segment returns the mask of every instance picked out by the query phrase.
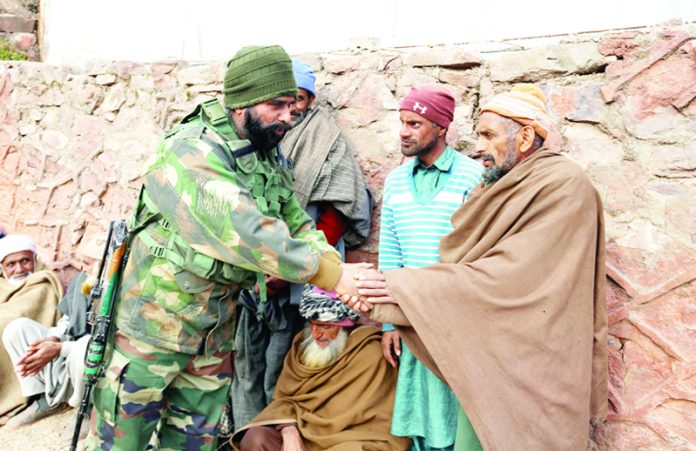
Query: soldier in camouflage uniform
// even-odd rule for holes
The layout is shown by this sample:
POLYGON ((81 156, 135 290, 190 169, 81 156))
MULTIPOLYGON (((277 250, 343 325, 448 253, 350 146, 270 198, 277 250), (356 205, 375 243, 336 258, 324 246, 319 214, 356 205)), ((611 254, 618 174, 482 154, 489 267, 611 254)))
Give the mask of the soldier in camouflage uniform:
POLYGON ((309 282, 326 289, 353 293, 352 278, 363 266, 342 265, 338 254, 318 231, 293 195, 291 173, 277 145, 289 127, 296 88, 289 56, 278 46, 242 48, 229 62, 224 82, 224 108, 215 99, 201 104, 163 139, 144 173, 144 185, 132 216, 128 262, 123 274, 115 318, 116 330, 105 375, 94 388, 95 417, 85 449, 143 450, 151 440, 160 449, 215 449, 217 428, 229 390, 231 378, 235 303, 240 290, 259 284, 262 303, 265 298, 264 274, 296 283, 309 282))

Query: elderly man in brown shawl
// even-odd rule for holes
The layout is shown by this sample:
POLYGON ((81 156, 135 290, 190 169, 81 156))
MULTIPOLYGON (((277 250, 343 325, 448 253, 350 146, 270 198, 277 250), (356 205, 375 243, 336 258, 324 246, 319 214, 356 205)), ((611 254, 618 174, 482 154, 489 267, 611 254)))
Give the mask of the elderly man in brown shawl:
MULTIPOLYGON (((581 169, 562 155, 543 146, 551 125, 543 93, 534 86, 520 86, 498 95, 483 106, 477 129, 477 149, 486 168, 482 186, 452 217, 454 230, 440 241, 441 263, 418 269, 400 269, 376 275, 362 275, 356 283, 363 298, 343 298, 356 308, 366 311, 374 305, 372 319, 397 324, 402 337, 417 357, 445 380, 455 392, 485 450, 585 450, 592 420, 605 416, 607 408, 607 344, 606 325, 603 209, 598 193, 581 169)), ((455 449, 466 449, 466 444, 457 442, 455 449)))
POLYGON ((382 358, 381 343, 381 332, 373 326, 356 326, 355 321, 359 316, 336 299, 336 293, 313 288, 305 290, 300 307, 300 314, 310 322, 307 328, 296 336, 292 347, 285 360, 272 402, 250 423, 235 433, 232 441, 243 450, 348 450, 405 450, 410 446, 410 439, 390 435, 391 418, 397 377, 397 372, 382 358))
MULTIPOLYGON (((0 336, 11 321, 21 317, 30 318, 46 326, 52 326, 58 318, 57 306, 63 294, 62 286, 55 274, 49 270, 45 270, 37 261, 35 244, 31 238, 24 235, 10 234, 0 240, 0 336)), ((5 349, 0 346, 0 415, 12 414, 27 401, 22 394, 11 360, 5 349)))
MULTIPOLYGON (((316 94, 316 77, 310 65, 298 60, 293 60, 292 67, 298 90, 295 107, 292 112, 293 127, 280 142, 281 149, 292 162, 296 198, 328 240, 344 258, 346 249, 360 244, 370 235, 372 199, 359 165, 335 121, 327 111, 313 106, 316 94)), ((233 421, 235 429, 247 423, 270 403, 282 364, 296 333, 302 329, 304 321, 297 312, 304 285, 287 283, 274 278, 267 278, 268 302, 259 310, 260 296, 252 291, 243 291, 240 297, 235 343, 235 375, 230 393, 233 421)))

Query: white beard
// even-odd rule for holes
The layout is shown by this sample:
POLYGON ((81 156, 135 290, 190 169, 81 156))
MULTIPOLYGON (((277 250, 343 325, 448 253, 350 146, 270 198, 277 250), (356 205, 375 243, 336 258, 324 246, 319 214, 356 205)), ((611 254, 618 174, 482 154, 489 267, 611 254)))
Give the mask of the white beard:
POLYGON ((8 283, 13 286, 16 287, 22 284, 31 274, 32 273, 27 273, 18 276, 14 276, 8 279, 8 283))
POLYGON ((299 348, 300 354, 300 362, 304 365, 312 369, 316 369, 324 367, 334 362, 340 353, 345 349, 348 338, 348 332, 343 328, 340 329, 337 336, 326 346, 322 347, 317 344, 313 337, 309 328, 305 328, 305 338, 301 343, 299 348))

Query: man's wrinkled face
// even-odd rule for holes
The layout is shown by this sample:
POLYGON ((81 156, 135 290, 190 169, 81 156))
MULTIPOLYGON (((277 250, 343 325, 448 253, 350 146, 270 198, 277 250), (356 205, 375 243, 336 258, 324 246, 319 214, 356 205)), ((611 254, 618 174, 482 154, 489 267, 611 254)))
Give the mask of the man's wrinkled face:
POLYGON ((309 325, 313 339, 319 347, 326 347, 336 338, 342 327, 334 324, 318 321, 309 321, 309 325))
POLYGON ((434 148, 437 142, 439 127, 423 117, 412 111, 402 110, 400 113, 401 127, 400 131, 401 147, 402 154, 408 157, 426 154, 434 148))
POLYGON ((285 134, 291 127, 291 113, 294 107, 295 102, 295 98, 291 96, 282 96, 262 102, 251 107, 245 108, 244 125, 247 137, 255 148, 260 150, 267 151, 272 149, 281 141, 285 134))
POLYGON ((308 91, 303 88, 298 88, 298 93, 293 110, 291 111, 292 123, 293 127, 301 123, 304 118, 311 107, 314 100, 314 96, 308 91))
POLYGON ((304 338, 300 344, 299 349, 299 357, 302 364, 310 368, 322 368, 333 363, 343 351, 347 344, 349 334, 346 328, 341 327, 334 324, 311 320, 305 329, 304 338))
POLYGON ((31 251, 22 251, 7 255, 1 264, 3 271, 8 279, 23 279, 35 272, 35 254, 31 251))
POLYGON ((515 139, 517 132, 522 128, 516 126, 501 116, 491 112, 483 112, 480 117, 476 132, 477 136, 476 151, 480 156, 484 167, 483 180, 485 185, 489 185, 497 181, 519 163, 520 158, 515 139))

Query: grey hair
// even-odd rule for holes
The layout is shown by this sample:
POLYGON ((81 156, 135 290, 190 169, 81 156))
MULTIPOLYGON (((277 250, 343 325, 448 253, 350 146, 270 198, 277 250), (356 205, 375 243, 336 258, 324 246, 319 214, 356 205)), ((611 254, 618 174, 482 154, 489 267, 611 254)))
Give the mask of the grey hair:
MULTIPOLYGON (((508 136, 512 136, 518 132, 524 125, 512 119, 507 117, 501 116, 500 118, 504 125, 508 136)), ((532 145, 532 151, 536 151, 543 146, 545 139, 535 133, 532 145)))

